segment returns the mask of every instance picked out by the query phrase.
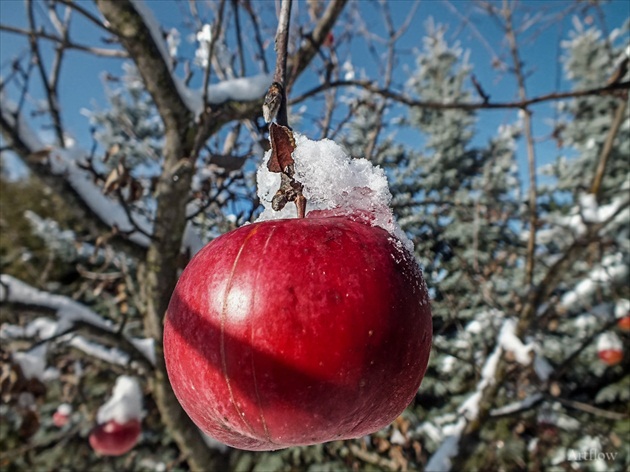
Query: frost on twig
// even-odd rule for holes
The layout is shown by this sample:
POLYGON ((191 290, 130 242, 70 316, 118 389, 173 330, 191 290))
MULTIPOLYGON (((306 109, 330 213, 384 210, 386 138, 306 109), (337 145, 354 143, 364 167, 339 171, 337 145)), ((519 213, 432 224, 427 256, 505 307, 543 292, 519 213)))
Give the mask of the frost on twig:
MULTIPOLYGON (((27 155, 34 155, 45 149, 46 153, 45 160, 38 164, 44 166, 50 174, 64 180, 83 204, 103 223, 121 233, 128 234, 128 239, 139 246, 146 247, 150 244, 150 239, 147 235, 153 233, 153 225, 150 219, 145 215, 137 213, 125 207, 118 201, 105 195, 100 187, 94 182, 92 177, 82 164, 88 153, 77 146, 69 147, 63 149, 44 144, 37 136, 36 132, 21 118, 15 119, 14 115, 15 105, 9 101, 0 102, 0 113, 4 124, 10 127, 15 134, 13 140, 18 140, 25 149, 27 155)), ((204 245, 194 229, 190 228, 186 232, 186 237, 183 242, 184 249, 189 249, 193 255, 204 245)))
POLYGON ((481 377, 474 392, 461 404, 457 411, 460 416, 456 422, 442 427, 442 443, 432 456, 426 466, 426 472, 441 472, 450 471, 453 465, 452 460, 459 454, 460 441, 468 424, 477 420, 481 403, 486 389, 495 384, 497 371, 500 361, 507 349, 518 352, 518 357, 525 357, 525 351, 530 351, 519 342, 514 343, 514 334, 515 324, 513 320, 506 318, 499 333, 494 350, 487 358, 481 370, 481 377))

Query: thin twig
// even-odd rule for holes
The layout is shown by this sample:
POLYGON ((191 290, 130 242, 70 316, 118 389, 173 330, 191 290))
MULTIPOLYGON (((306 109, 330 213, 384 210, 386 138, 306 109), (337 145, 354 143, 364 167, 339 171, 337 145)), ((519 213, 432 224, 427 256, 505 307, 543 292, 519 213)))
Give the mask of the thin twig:
POLYGON ((246 71, 244 52, 241 29, 239 9, 239 2, 236 0, 231 0, 231 4, 233 9, 234 15, 234 27, 238 53, 240 70, 239 69, 240 76, 245 76, 245 69, 246 71))
POLYGON ((594 178, 590 191, 599 200, 601 193, 601 186, 605 172, 608 160, 612 150, 614 142, 623 121, 626 116, 627 102, 627 97, 624 97, 618 105, 610 128, 603 146, 601 150, 594 178))
POLYGON ((280 12, 278 20, 278 26, 275 39, 276 63, 274 74, 274 81, 282 84, 284 88, 286 81, 286 71, 288 46, 289 26, 292 1, 290 0, 282 0, 280 12))
POLYGON ((94 47, 78 44, 58 37, 44 31, 31 31, 10 25, 0 24, 0 31, 4 31, 17 34, 28 36, 34 35, 35 37, 59 43, 66 49, 72 49, 89 53, 97 56, 108 57, 126 58, 129 57, 126 51, 111 49, 94 47))
POLYGON ((78 12, 94 24, 99 27, 110 33, 112 32, 108 24, 104 22, 96 16, 91 13, 81 5, 81 3, 74 0, 55 0, 60 3, 78 12))
MULTIPOLYGON (((66 8, 64 20, 63 22, 59 21, 54 22, 56 25, 62 38, 62 42, 57 45, 55 55, 50 74, 50 85, 51 89, 56 91, 58 89, 58 85, 63 57, 64 57, 65 48, 64 44, 68 43, 70 22, 72 10, 70 8, 66 8)), ((51 9, 51 13, 55 13, 54 17, 56 17, 56 13, 54 9, 51 9)))
MULTIPOLYGON (((465 27, 469 27, 472 33, 480 42, 490 55, 493 62, 499 62, 498 55, 488 41, 471 20, 469 16, 469 11, 465 12, 461 12, 461 5, 455 6, 450 0, 445 0, 444 3, 451 13, 460 19, 465 27)), ((469 5, 474 8, 474 2, 469 5)))
MULTIPOLYGON (((57 93, 56 89, 52 88, 44 66, 43 56, 42 56, 36 36, 33 33, 29 38, 31 49, 33 53, 40 76, 46 95, 49 109, 53 123, 53 125, 58 143, 61 147, 65 147, 65 140, 57 98, 57 93)), ((37 29, 34 14, 34 4, 32 0, 27 0, 27 16, 30 30, 34 33, 37 29)))
MULTIPOLYGON (((532 288, 534 273, 537 226, 538 215, 537 208, 537 190, 536 167, 536 159, 532 127, 531 112, 528 107, 522 107, 523 122, 527 153, 529 180, 529 235, 527 247, 527 256, 525 270, 525 287, 532 288)), ((527 101, 527 96, 525 82, 525 75, 522 69, 522 63, 519 52, 516 39, 516 34, 513 27, 512 12, 507 0, 503 0, 503 11, 505 23, 505 31, 513 63, 514 71, 517 80, 519 97, 521 101, 527 101)))
MULTIPOLYGON (((255 43, 257 47, 257 52, 255 58, 259 60, 261 64, 263 72, 267 73, 269 70, 265 53, 265 49, 264 44, 260 30, 259 19, 254 10, 248 2, 249 8, 245 8, 245 9, 249 16, 251 22, 254 29, 254 35, 255 43)), ((239 2, 239 4, 245 4, 245 2, 239 2)))
POLYGON ((442 110, 451 109, 471 110, 486 109, 523 109, 543 102, 563 100, 587 96, 605 95, 618 91, 630 89, 630 81, 620 82, 605 86, 575 91, 557 92, 542 95, 524 100, 520 100, 504 102, 453 102, 449 103, 443 102, 417 100, 402 93, 378 87, 374 83, 364 80, 342 80, 335 82, 325 83, 318 86, 289 101, 289 105, 300 103, 324 90, 335 87, 359 87, 373 93, 387 98, 412 108, 438 109, 442 110))
POLYGON ((285 86, 287 93, 292 87, 293 83, 318 52, 344 8, 348 0, 333 0, 327 3, 327 7, 318 23, 310 34, 305 39, 300 48, 290 59, 289 65, 291 73, 285 86))
POLYGON ((276 61, 273 83, 269 89, 266 95, 263 107, 263 114, 267 122, 272 121, 275 117, 278 124, 288 127, 287 99, 286 86, 286 74, 288 43, 289 26, 292 0, 283 0, 281 6, 278 20, 278 24, 275 41, 276 61))
POLYGON ((627 414, 605 410, 585 403, 563 398, 549 396, 549 400, 557 401, 562 404, 571 408, 575 409, 594 415, 617 421, 624 420, 630 418, 627 414))
POLYGON ((398 465, 392 460, 387 459, 374 452, 369 451, 361 449, 358 445, 354 444, 350 444, 349 448, 351 453, 358 459, 366 463, 383 468, 387 470, 394 471, 398 470, 398 465))
POLYGON ((217 15, 211 29, 211 36, 208 48, 208 54, 206 67, 204 71, 203 89, 203 100, 204 106, 208 106, 208 98, 211 66, 215 45, 221 34, 224 8, 225 4, 225 0, 221 0, 219 6, 217 15))

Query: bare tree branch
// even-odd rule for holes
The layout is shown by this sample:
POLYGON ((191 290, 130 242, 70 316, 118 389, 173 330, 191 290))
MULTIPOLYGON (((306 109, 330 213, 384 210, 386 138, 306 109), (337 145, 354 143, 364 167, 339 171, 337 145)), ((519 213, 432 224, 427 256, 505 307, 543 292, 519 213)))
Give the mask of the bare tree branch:
POLYGON ((620 413, 606 410, 581 402, 564 398, 558 397, 551 397, 555 400, 568 407, 594 415, 599 416, 616 421, 620 421, 629 419, 630 417, 628 414, 620 413))
MULTIPOLYGON (((49 110, 50 111, 58 143, 65 148, 65 140, 58 101, 57 89, 53 87, 47 75, 37 39, 33 34, 29 38, 31 50, 35 57, 37 67, 40 74, 40 78, 46 94, 49 110)), ((33 7, 33 0, 27 0, 26 4, 27 8, 29 26, 31 31, 35 31, 38 29, 35 22, 33 7)))
POLYGON ((139 278, 143 291, 143 320, 146 334, 155 340, 156 364, 152 385, 153 394, 163 419, 193 470, 224 469, 223 458, 206 447, 198 430, 178 402, 172 390, 167 376, 162 344, 162 321, 177 279, 180 249, 186 223, 186 204, 193 174, 192 152, 197 131, 194 126, 192 114, 180 96, 168 66, 148 26, 129 0, 97 0, 97 5, 132 57, 157 107, 165 125, 164 165, 156 187, 156 214, 154 223, 153 240, 148 249, 146 261, 139 272, 139 278))
POLYGON ((219 7, 217 15, 211 29, 211 36, 208 51, 207 63, 204 72, 204 76, 202 90, 204 107, 208 105, 208 90, 210 78, 211 66, 216 42, 220 38, 222 29, 224 8, 225 6, 225 0, 220 0, 219 7))
POLYGON ((601 185, 604 177, 607 164, 616 137, 626 115, 627 103, 628 99, 625 96, 619 103, 615 112, 612 123, 605 141, 600 153, 596 170, 592 185, 590 190, 598 200, 601 192, 601 185))
POLYGON ((88 20, 98 27, 108 32, 111 32, 107 24, 84 8, 80 2, 73 0, 55 0, 58 2, 78 12, 88 20))
MULTIPOLYGON (((190 126, 193 119, 191 112, 180 95, 172 75, 157 43, 158 38, 153 38, 150 29, 145 23, 132 2, 128 0, 96 0, 96 5, 109 22, 112 30, 118 37, 135 62, 148 90, 152 97, 164 122, 167 133, 172 133, 171 140, 176 139, 176 133, 182 137, 190 126)), ((182 153, 178 158, 188 156, 182 153)))
POLYGON ((240 13, 239 4, 238 0, 231 0, 231 3, 234 16, 234 26, 235 36, 237 44, 237 49, 239 61, 239 76, 245 76, 246 67, 242 34, 240 18, 240 13))
MULTIPOLYGON (((61 44, 57 45, 49 80, 51 89, 56 91, 58 88, 58 83, 60 75, 62 62, 65 50, 63 43, 68 43, 69 30, 72 10, 67 7, 65 17, 63 22, 57 18, 57 21, 53 22, 58 29, 62 37, 63 42, 61 44)), ((56 14, 55 10, 51 8, 51 16, 56 19, 56 14)))
POLYGON ((267 73, 269 70, 264 50, 264 46, 263 41, 261 34, 260 28, 259 19, 254 10, 249 2, 239 2, 240 5, 244 5, 246 11, 249 16, 254 29, 254 34, 255 42, 257 49, 256 59, 261 63, 262 69, 264 73, 267 73))
POLYGON ((275 119, 281 126, 289 127, 288 121, 287 104, 286 76, 287 54, 291 5, 291 0, 283 0, 281 6, 275 40, 276 62, 273 81, 266 94, 262 109, 265 121, 269 123, 275 119))
MULTIPOLYGON (((526 142, 529 182, 529 188, 528 192, 529 198, 528 204, 529 220, 529 234, 527 248, 527 254, 525 270, 525 286, 532 290, 534 271, 538 214, 537 205, 537 193, 536 160, 533 131, 532 128, 531 110, 527 107, 522 107, 523 117, 524 134, 526 142)), ((519 97, 521 101, 527 101, 527 96, 525 82, 525 77, 522 67, 522 62, 517 44, 516 35, 513 27, 512 14, 512 9, 507 0, 503 0, 503 6, 504 24, 506 36, 509 44, 509 48, 512 58, 514 71, 517 81, 519 97)))
MULTIPOLYGON (((386 41, 387 47, 387 54, 385 64, 384 78, 383 85, 385 89, 390 89, 393 79, 393 73, 395 62, 396 51, 395 47, 398 40, 405 32, 411 23, 411 21, 419 5, 419 1, 415 1, 402 26, 398 28, 394 26, 390 10, 387 2, 381 5, 384 20, 388 36, 386 41)), ((365 151, 365 157, 369 159, 373 158, 376 149, 379 136, 383 126, 383 117, 388 103, 388 99, 383 99, 376 107, 375 114, 378 118, 373 128, 370 133, 369 139, 365 151)))
POLYGON ((292 1, 288 0, 283 0, 281 4, 281 8, 278 20, 278 25, 275 42, 275 48, 277 57, 274 75, 274 81, 280 83, 284 88, 286 85, 286 75, 287 57, 288 45, 289 27, 292 1))
POLYGON ((444 110, 449 109, 474 110, 485 109, 523 109, 539 103, 563 100, 587 96, 609 95, 616 92, 630 89, 630 81, 620 82, 600 87, 582 90, 550 93, 527 99, 507 102, 451 102, 453 103, 417 100, 402 93, 379 87, 370 81, 362 80, 344 80, 335 82, 324 83, 288 101, 291 105, 299 103, 325 90, 335 87, 360 87, 370 92, 390 99, 394 101, 413 108, 423 108, 444 110))
POLYGON ((72 49, 92 54, 98 56, 120 58, 127 58, 129 57, 126 51, 88 46, 72 42, 67 38, 60 38, 44 31, 31 31, 10 25, 0 24, 0 30, 22 35, 29 36, 33 35, 37 37, 58 43, 65 49, 72 49))
POLYGON ((320 20, 311 33, 307 35, 307 40, 303 42, 299 50, 288 59, 287 70, 290 71, 285 87, 287 95, 291 89, 296 79, 307 66, 318 52, 331 30, 346 4, 348 0, 332 0, 328 4, 320 20))

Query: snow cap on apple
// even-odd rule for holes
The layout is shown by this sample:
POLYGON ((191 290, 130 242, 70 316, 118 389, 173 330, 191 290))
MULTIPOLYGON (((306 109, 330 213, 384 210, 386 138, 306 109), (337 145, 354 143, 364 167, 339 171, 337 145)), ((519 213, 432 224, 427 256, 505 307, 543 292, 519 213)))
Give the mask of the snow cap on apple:
POLYGON ((139 384, 136 378, 129 376, 123 375, 118 377, 114 386, 111 396, 107 402, 100 407, 97 413, 97 423, 104 423, 113 419, 121 424, 134 419, 139 420, 143 418, 143 395, 139 384))
POLYGON ((248 450, 271 450, 365 436, 389 425, 413 400, 427 368, 431 345, 432 326, 428 292, 410 242, 395 221, 390 205, 391 197, 384 172, 364 159, 351 159, 331 140, 313 141, 272 122, 270 129, 272 149, 265 157, 257 175, 260 198, 265 208, 257 221, 216 238, 195 255, 181 275, 168 307, 164 328, 164 353, 169 380, 182 407, 204 433, 230 446, 248 450))
MULTIPOLYGON (((292 156, 294 161, 295 179, 303 185, 303 193, 307 201, 307 212, 325 211, 328 216, 345 216, 351 219, 363 219, 368 214, 370 224, 385 229, 409 251, 413 254, 413 244, 399 226, 396 221, 390 206, 392 198, 384 170, 366 159, 352 158, 348 156, 340 145, 329 139, 315 141, 293 131, 296 146, 292 156)), ((280 173, 269 171, 268 164, 273 150, 269 150, 265 155, 257 173, 258 196, 265 209, 256 221, 262 221, 297 217, 296 206, 287 204, 281 211, 274 211, 271 202, 273 196, 280 186, 281 178, 280 173)))
POLYGON ((616 365, 622 361, 624 356, 623 349, 623 344, 620 338, 613 332, 606 332, 599 335, 597 342, 597 346, 598 356, 602 362, 610 366, 616 365))
POLYGON ((70 418, 72 411, 72 406, 67 403, 63 403, 58 406, 57 410, 53 414, 53 424, 58 427, 62 427, 67 424, 70 418))
POLYGON ((630 300, 626 299, 620 299, 615 306, 614 313, 617 320, 617 326, 621 331, 626 332, 630 332, 630 300))

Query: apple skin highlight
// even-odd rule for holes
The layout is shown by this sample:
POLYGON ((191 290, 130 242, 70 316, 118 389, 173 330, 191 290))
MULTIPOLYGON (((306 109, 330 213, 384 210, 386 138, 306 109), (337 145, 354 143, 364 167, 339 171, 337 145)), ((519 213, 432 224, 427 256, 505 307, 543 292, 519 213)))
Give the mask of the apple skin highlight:
POLYGON ((275 220, 243 226, 212 241, 195 256, 183 272, 173 294, 165 320, 164 353, 170 382, 183 408, 201 430, 229 446, 249 450, 270 450, 364 436, 390 424, 412 402, 427 368, 432 338, 432 326, 429 299, 420 269, 412 255, 385 230, 344 217, 308 218, 275 220))

